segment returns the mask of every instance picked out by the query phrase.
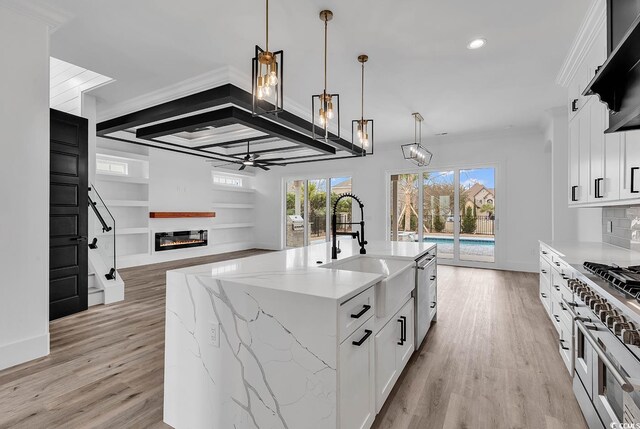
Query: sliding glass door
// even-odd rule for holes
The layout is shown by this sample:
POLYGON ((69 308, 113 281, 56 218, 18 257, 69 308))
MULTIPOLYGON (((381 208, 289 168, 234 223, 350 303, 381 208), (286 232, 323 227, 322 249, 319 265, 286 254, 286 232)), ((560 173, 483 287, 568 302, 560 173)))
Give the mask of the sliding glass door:
MULTIPOLYGON (((331 213, 334 203, 341 194, 351 192, 351 177, 336 177, 332 178, 290 180, 286 182, 285 203, 285 216, 284 223, 286 248, 299 247, 329 241, 331 232, 331 213)), ((338 221, 343 223, 350 222, 352 217, 351 208, 351 199, 345 199, 340 201, 337 208, 338 221)), ((339 230, 350 231, 350 225, 341 225, 339 230)))
POLYGON ((438 243, 438 258, 456 261, 491 263, 495 262, 495 238, 496 206, 495 167, 485 168, 461 168, 444 171, 429 171, 390 175, 390 240, 395 241, 421 241, 438 243))

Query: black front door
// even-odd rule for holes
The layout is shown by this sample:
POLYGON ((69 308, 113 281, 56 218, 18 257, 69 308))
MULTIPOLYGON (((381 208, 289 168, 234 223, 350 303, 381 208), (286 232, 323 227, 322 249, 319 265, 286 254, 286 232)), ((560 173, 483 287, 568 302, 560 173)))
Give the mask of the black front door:
POLYGON ((87 241, 88 227, 88 123, 86 119, 51 109, 50 118, 50 292, 49 296, 50 306, 49 316, 50 320, 86 310, 88 305, 88 245, 87 241))

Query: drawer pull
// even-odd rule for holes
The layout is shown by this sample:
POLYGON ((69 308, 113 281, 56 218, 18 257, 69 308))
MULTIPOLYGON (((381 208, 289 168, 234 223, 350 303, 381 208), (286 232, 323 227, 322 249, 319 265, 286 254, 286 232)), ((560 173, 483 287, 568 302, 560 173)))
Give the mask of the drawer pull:
POLYGON ((563 280, 568 280, 569 278, 567 275, 563 274, 561 276, 563 280))
POLYGON ((547 274, 547 271, 543 269, 541 271, 542 274, 547 274))
POLYGON ((541 297, 546 299, 547 298, 546 294, 542 293, 540 293, 541 297))
POLYGON ((573 99, 571 103, 571 110, 572 112, 576 112, 579 108, 578 107, 578 103, 579 99, 573 99))
POLYGON ((353 341, 352 344, 356 346, 361 346, 369 337, 372 333, 372 331, 370 330, 365 330, 365 335, 358 341, 353 341))
POLYGON ((351 314, 351 317, 357 319, 364 315, 371 307, 370 305, 363 305, 363 308, 359 313, 355 314, 351 314))
POLYGON ((578 200, 577 196, 576 195, 576 191, 578 188, 578 186, 572 186, 571 189, 571 201, 573 202, 577 202, 578 200))
POLYGON ((639 193, 640 191, 636 190, 635 187, 635 172, 640 169, 640 167, 632 167, 630 177, 631 175, 631 180, 630 193, 639 193))
POLYGON ((548 252, 543 250, 542 253, 543 255, 547 255, 548 253, 548 252))
POLYGON ((435 308, 437 304, 436 302, 432 302, 432 303, 430 307, 431 308, 435 308))
POLYGON ((562 265, 558 262, 555 262, 555 265, 559 267, 562 265))
POLYGON ((560 323, 560 319, 558 315, 553 315, 553 316, 557 323, 560 323))
POLYGON ((554 288, 558 291, 560 291, 560 286, 556 285, 554 285, 554 288))
POLYGON ((401 331, 400 340, 397 344, 403 346, 406 340, 406 316, 402 316, 396 320, 400 323, 401 331))
POLYGON ((564 346, 564 340, 560 339, 559 342, 560 346, 562 350, 570 350, 569 348, 564 346))
POLYGON ((432 276, 430 277, 430 281, 434 281, 436 278, 435 274, 434 276, 432 276))

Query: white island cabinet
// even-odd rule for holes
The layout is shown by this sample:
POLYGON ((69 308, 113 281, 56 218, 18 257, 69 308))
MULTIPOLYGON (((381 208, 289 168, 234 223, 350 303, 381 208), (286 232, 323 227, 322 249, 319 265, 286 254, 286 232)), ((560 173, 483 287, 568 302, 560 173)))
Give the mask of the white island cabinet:
MULTIPOLYGON (((426 243, 373 242, 367 245, 368 257, 388 262, 391 273, 365 268, 376 264, 346 264, 341 267, 331 264, 329 243, 167 272, 164 421, 177 429, 268 428, 360 429, 371 426, 379 409, 414 350, 414 300, 405 287, 397 287, 392 279, 414 279, 415 261, 434 247, 426 243), (392 298, 395 289, 404 296, 390 301, 398 304, 379 315, 376 309, 377 288, 384 283, 387 297, 392 298), (340 268, 365 266, 362 270, 340 268)), ((360 257, 357 246, 344 246, 337 262, 360 257)))

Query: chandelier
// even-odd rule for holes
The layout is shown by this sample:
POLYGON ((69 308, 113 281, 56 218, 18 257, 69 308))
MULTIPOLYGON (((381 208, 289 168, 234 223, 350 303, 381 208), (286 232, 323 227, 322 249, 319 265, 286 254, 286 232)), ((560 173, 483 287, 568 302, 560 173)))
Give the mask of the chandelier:
POLYGON ((324 23, 324 86, 322 94, 312 95, 312 109, 313 139, 318 140, 338 140, 340 136, 339 94, 332 94, 327 91, 327 43, 328 23, 333 17, 333 13, 329 10, 322 10, 319 16, 324 23), (330 134, 329 129, 329 124, 335 116, 337 131, 335 135, 330 134), (317 117, 319 126, 316 123, 316 109, 318 113, 317 117))
POLYGON ((361 114, 360 118, 352 121, 352 140, 353 144, 359 143, 359 146, 362 150, 362 156, 371 155, 373 154, 373 119, 364 119, 364 74, 365 64, 368 60, 368 56, 363 54, 358 56, 358 60, 361 64, 361 114))
POLYGON ((254 116, 269 114, 276 114, 283 111, 283 50, 273 52, 269 50, 269 0, 266 0, 266 23, 265 27, 266 41, 264 50, 257 45, 255 47, 255 55, 252 60, 252 112, 254 116))
POLYGON ((422 146, 422 123, 424 119, 420 113, 413 113, 415 123, 414 126, 414 143, 406 144, 401 146, 404 158, 415 163, 420 167, 429 165, 432 159, 433 155, 431 152, 422 146))

